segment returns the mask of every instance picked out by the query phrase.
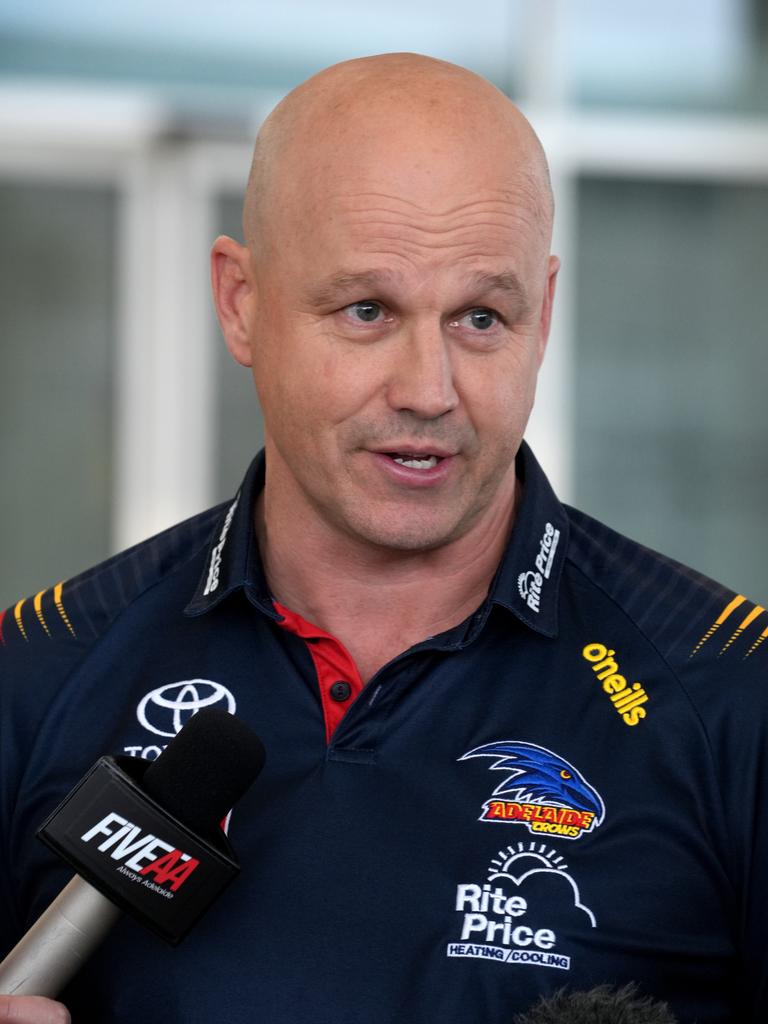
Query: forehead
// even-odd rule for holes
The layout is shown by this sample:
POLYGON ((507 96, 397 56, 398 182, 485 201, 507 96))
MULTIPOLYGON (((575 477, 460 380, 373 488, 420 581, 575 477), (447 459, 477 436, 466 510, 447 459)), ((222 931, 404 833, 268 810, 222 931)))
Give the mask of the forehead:
POLYGON ((279 181, 267 217, 278 230, 283 260, 290 257, 306 273, 314 264, 343 264, 355 257, 423 265, 433 262, 538 259, 548 243, 548 220, 540 154, 526 133, 492 110, 466 104, 384 107, 379 96, 366 107, 365 117, 359 104, 338 110, 310 135, 305 124, 295 124, 296 131, 283 138, 278 150, 279 181))
POLYGON ((540 221, 532 189, 509 182, 504 188, 475 185, 467 186, 466 181, 453 188, 443 183, 428 183, 428 187, 417 190, 412 182, 406 189, 398 189, 396 182, 389 180, 378 190, 341 192, 335 190, 328 197, 328 223, 336 222, 352 237, 370 238, 373 234, 382 239, 396 239, 407 245, 408 241, 439 244, 441 240, 457 243, 482 236, 502 240, 513 234, 536 230, 540 221))
POLYGON ((449 193, 446 189, 398 192, 387 182, 378 188, 350 192, 334 189, 321 198, 320 194, 301 211, 294 206, 292 236, 296 244, 295 267, 306 281, 372 266, 389 269, 393 277, 420 281, 438 271, 449 276, 466 278, 467 274, 497 274, 512 268, 522 277, 539 264, 545 249, 540 217, 529 187, 508 182, 504 188, 461 188, 449 193))

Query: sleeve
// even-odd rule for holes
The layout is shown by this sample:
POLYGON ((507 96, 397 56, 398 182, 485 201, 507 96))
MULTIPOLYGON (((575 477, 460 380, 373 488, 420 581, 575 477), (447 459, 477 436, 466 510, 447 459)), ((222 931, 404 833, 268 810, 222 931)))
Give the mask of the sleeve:
POLYGON ((0 957, 14 945, 26 925, 29 909, 24 906, 18 879, 25 877, 26 859, 21 852, 34 838, 37 825, 24 802, 25 780, 40 728, 63 681, 80 661, 86 646, 78 639, 72 622, 66 614, 60 595, 52 589, 33 598, 22 600, 0 614, 0 957))
POLYGON ((712 754, 721 783, 722 812, 730 863, 726 867, 733 886, 734 938, 738 953, 738 990, 743 1015, 740 1019, 758 1024, 768 1020, 768 647, 766 643, 761 656, 711 659, 713 677, 705 690, 709 696, 698 702, 711 742, 712 754))

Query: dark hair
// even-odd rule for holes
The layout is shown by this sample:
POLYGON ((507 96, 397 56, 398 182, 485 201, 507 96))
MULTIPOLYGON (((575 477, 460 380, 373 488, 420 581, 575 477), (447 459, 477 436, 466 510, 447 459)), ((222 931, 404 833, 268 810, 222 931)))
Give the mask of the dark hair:
POLYGON ((572 992, 562 989, 548 997, 542 996, 538 1003, 525 1012, 514 1017, 514 1024, 677 1024, 676 1019, 666 1003, 638 995, 636 984, 630 983, 618 989, 603 984, 585 992, 572 992))

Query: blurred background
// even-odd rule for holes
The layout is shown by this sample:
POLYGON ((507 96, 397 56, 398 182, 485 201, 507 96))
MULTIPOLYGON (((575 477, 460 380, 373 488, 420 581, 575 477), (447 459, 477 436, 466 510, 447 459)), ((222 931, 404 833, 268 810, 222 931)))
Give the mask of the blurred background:
POLYGON ((0 609, 232 494, 260 440, 261 428, 250 376, 227 357, 209 300, 208 249, 221 230, 240 238, 240 206, 255 130, 277 100, 306 76, 337 60, 383 51, 415 50, 462 64, 490 78, 522 105, 549 151, 558 207, 555 250, 564 258, 553 332, 529 438, 562 497, 630 535, 754 597, 768 598, 768 406, 766 399, 766 325, 768 321, 768 6, 764 0, 375 0, 369 2, 140 0, 118 5, 96 0, 4 0, 0 16, 0 609))

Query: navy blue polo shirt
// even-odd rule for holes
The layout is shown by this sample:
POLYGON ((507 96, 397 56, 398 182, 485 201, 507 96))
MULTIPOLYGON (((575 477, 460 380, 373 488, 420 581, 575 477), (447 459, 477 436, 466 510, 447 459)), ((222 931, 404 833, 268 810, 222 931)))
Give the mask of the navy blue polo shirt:
POLYGON ((524 499, 487 599, 465 622, 398 655, 364 686, 342 644, 273 601, 263 575, 253 527, 254 502, 264 478, 263 457, 252 464, 237 498, 6 610, 0 622, 0 947, 10 948, 65 882, 69 871, 33 836, 38 825, 103 752, 155 758, 193 712, 205 706, 223 707, 245 719, 263 739, 268 755, 263 773, 232 814, 230 836, 243 872, 178 949, 174 949, 125 918, 64 995, 76 1020, 300 1024, 413 1024, 448 1021, 505 1024, 547 991, 634 980, 646 994, 667 1000, 683 1022, 765 1021, 768 1011, 768 829, 765 810, 768 791, 768 611, 559 503, 526 446, 517 458, 524 499))

